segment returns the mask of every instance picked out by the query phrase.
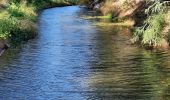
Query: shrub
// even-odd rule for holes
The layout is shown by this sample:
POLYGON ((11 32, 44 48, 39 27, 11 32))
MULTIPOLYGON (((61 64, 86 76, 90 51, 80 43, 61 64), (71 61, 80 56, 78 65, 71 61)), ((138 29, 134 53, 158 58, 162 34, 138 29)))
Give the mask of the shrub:
POLYGON ((12 30, 16 28, 16 23, 17 23, 15 19, 9 18, 5 19, 0 19, 0 38, 4 38, 5 39, 9 37, 10 37, 10 32, 11 34, 12 30))
POLYGON ((148 16, 148 17, 145 21, 143 26, 139 27, 137 27, 136 26, 135 31, 133 35, 133 42, 141 41, 142 44, 152 46, 158 46, 162 44, 160 44, 161 40, 165 38, 165 35, 163 34, 162 33, 165 23, 165 19, 166 5, 167 2, 162 2, 159 0, 154 0, 156 1, 152 2, 153 4, 148 7, 145 11, 145 12, 148 16))
POLYGON ((158 15, 154 15, 150 17, 150 18, 146 20, 146 23, 149 23, 146 29, 143 34, 143 35, 142 39, 143 38, 142 42, 143 44, 147 44, 156 46, 159 45, 160 42, 162 38, 164 38, 163 34, 161 33, 165 24, 164 15, 165 14, 159 13, 158 15))
POLYGON ((13 40, 13 41, 17 41, 19 42, 24 40, 24 41, 29 39, 33 37, 34 34, 35 36, 35 29, 36 31, 34 20, 35 22, 36 15, 34 10, 33 7, 28 6, 25 4, 24 3, 20 4, 15 3, 11 3, 7 8, 7 11, 4 11, 0 13, 0 38, 7 39, 7 38, 13 40))

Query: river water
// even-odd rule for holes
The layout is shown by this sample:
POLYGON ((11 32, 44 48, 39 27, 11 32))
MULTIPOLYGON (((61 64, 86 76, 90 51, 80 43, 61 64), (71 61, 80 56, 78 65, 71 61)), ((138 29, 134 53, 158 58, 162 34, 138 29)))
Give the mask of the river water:
POLYGON ((45 10, 41 14, 39 20, 39 36, 20 47, 9 49, 0 59, 0 100, 170 100, 170 51, 146 50, 130 44, 129 39, 128 28, 124 27, 110 26, 97 26, 93 25, 97 20, 89 20, 81 18, 81 16, 88 15, 90 12, 84 10, 84 8, 80 8, 76 6, 71 6, 69 7, 54 8, 45 10))

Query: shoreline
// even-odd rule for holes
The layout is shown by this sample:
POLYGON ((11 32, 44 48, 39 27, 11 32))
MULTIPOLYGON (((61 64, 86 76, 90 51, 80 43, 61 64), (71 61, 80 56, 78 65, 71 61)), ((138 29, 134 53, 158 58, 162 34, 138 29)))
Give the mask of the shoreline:
POLYGON ((106 1, 98 0, 92 1, 88 1, 90 2, 86 5, 91 9, 94 10, 100 13, 104 16, 110 16, 110 19, 115 20, 119 21, 118 22, 131 20, 131 22, 129 21, 128 23, 135 23, 131 25, 135 28, 132 29, 132 35, 131 39, 133 44, 138 44, 141 46, 146 47, 150 47, 154 49, 161 49, 166 50, 170 48, 170 23, 170 18, 169 13, 170 15, 170 10, 168 9, 170 6, 165 2, 170 3, 169 1, 165 1, 163 2, 159 1, 155 1, 148 3, 147 4, 146 0, 136 0, 126 1, 126 2, 122 0, 115 1, 105 0, 106 1))
MULTIPOLYGON (((22 39, 18 41, 17 38, 21 38, 19 37, 20 35, 14 37, 17 37, 12 39, 14 40, 9 39, 12 37, 8 38, 10 37, 4 38, 0 38, 0 56, 2 56, 5 51, 9 48, 11 47, 9 45, 16 42, 18 44, 20 44, 24 42, 25 41, 31 40, 32 39, 36 37, 38 33, 37 34, 38 27, 37 29, 38 25, 38 17, 40 13, 44 10, 57 7, 61 7, 72 6, 76 4, 65 4, 63 3, 59 4, 61 3, 48 4, 48 1, 47 4, 39 8, 36 8, 35 10, 35 14, 37 14, 33 17, 35 17, 35 22, 27 18, 26 18, 23 20, 23 23, 24 21, 28 21, 28 25, 27 26, 27 22, 26 22, 24 24, 21 22, 20 23, 21 27, 24 26, 26 26, 26 28, 24 28, 25 32, 27 32, 24 36, 25 37, 22 41, 22 39)), ((7 11, 7 6, 6 8, 0 9, 2 11, 7 11)), ((18 34, 18 32, 13 32, 16 34, 18 34)), ((22 21, 21 19, 17 21, 21 21, 22 21)), ((34 5, 35 7, 37 6, 35 5, 34 5)), ((24 30, 23 33, 24 35, 24 30)), ((22 31, 21 34, 22 35, 22 31)), ((22 36, 20 36, 22 37, 24 37, 22 36)))

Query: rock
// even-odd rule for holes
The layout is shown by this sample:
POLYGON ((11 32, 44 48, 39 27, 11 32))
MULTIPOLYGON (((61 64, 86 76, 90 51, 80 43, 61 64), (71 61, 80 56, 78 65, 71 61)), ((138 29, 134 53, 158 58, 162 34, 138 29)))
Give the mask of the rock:
POLYGON ((9 48, 10 46, 6 40, 2 40, 1 38, 0 43, 0 49, 5 49, 5 50, 9 48))
POLYGON ((93 9, 99 9, 102 5, 99 3, 100 4, 96 4, 93 9))
POLYGON ((0 40, 0 48, 3 48, 4 46, 4 40, 0 40))
POLYGON ((10 46, 7 41, 7 40, 0 39, 0 57, 2 55, 4 51, 8 49, 10 46))

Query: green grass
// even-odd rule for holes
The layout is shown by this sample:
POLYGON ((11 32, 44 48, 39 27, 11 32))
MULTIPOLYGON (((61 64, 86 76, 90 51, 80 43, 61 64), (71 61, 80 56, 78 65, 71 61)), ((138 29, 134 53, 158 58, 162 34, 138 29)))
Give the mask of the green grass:
POLYGON ((22 4, 16 3, 17 4, 13 3, 10 3, 12 4, 8 5, 7 10, 9 12, 12 17, 17 17, 19 19, 24 19, 35 20, 36 16, 35 8, 31 6, 26 5, 26 3, 20 3, 22 4))
POLYGON ((23 41, 26 41, 36 36, 36 31, 37 11, 41 9, 51 7, 58 6, 62 6, 75 4, 79 1, 77 0, 10 0, 8 4, 4 6, 7 8, 5 8, 0 10, 0 39, 8 39, 12 41, 13 42, 17 42, 19 43, 23 41))
POLYGON ((36 28, 34 28, 35 26, 36 17, 37 17, 35 10, 33 7, 26 5, 26 3, 10 3, 6 8, 6 9, 1 12, 0 13, 0 38, 3 39, 10 39, 10 40, 19 42, 28 40, 29 39, 34 37, 32 36, 35 36, 36 28))
POLYGON ((7 39, 5 38, 9 38, 12 31, 13 30, 17 27, 15 27, 16 25, 16 21, 11 18, 6 18, 4 19, 0 19, 0 38, 7 39))

